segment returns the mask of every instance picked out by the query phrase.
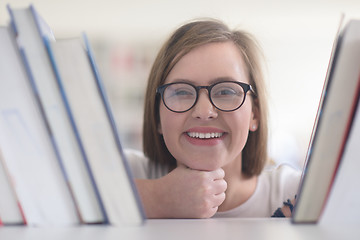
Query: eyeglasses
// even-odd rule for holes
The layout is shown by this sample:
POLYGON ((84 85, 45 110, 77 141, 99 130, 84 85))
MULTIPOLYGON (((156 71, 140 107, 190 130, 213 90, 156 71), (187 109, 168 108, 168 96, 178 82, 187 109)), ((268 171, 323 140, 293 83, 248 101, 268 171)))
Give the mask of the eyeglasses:
POLYGON ((251 85, 245 83, 233 81, 223 81, 207 86, 195 86, 189 83, 177 82, 166 84, 158 87, 156 92, 161 95, 162 100, 165 106, 171 111, 178 113, 186 112, 187 111, 194 107, 197 102, 200 89, 207 89, 210 101, 214 107, 222 111, 227 112, 235 111, 241 107, 245 100, 247 92, 249 91, 256 96, 256 95, 251 85))

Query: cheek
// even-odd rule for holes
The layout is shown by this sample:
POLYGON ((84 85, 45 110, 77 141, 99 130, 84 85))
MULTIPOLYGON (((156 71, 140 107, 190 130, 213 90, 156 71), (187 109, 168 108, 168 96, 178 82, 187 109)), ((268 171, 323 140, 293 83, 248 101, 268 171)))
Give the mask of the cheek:
POLYGON ((166 132, 168 127, 169 119, 169 115, 167 110, 162 103, 161 105, 160 103, 159 112, 160 118, 160 122, 158 128, 158 130, 160 134, 164 134, 164 130, 166 132))
POLYGON ((236 126, 243 131, 248 131, 249 129, 250 124, 253 118, 253 113, 251 109, 251 105, 249 106, 245 105, 244 108, 240 108, 236 113, 234 117, 234 121, 236 122, 236 126))
POLYGON ((235 114, 232 119, 228 122, 229 126, 233 129, 230 130, 233 132, 233 141, 242 146, 246 143, 249 133, 251 123, 252 119, 252 113, 250 107, 249 109, 243 108, 245 109, 239 109, 240 111, 235 114))
POLYGON ((166 145, 168 146, 172 142, 176 132, 178 132, 179 127, 180 123, 179 116, 175 116, 180 114, 174 113, 168 110, 164 105, 160 105, 160 112, 159 110, 160 116, 160 122, 158 128, 159 133, 162 134, 166 145))
POLYGON ((233 124, 232 123, 233 127, 232 132, 234 133, 233 136, 233 141, 239 146, 244 146, 247 140, 249 132, 249 118, 248 118, 241 117, 237 118, 233 124))

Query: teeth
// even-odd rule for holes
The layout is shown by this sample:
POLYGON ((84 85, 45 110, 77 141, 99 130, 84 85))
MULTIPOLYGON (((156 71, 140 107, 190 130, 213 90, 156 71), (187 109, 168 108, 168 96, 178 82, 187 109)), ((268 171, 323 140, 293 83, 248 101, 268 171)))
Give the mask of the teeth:
POLYGON ((224 134, 222 133, 204 133, 192 132, 188 132, 187 134, 189 137, 203 139, 218 138, 222 136, 224 134))

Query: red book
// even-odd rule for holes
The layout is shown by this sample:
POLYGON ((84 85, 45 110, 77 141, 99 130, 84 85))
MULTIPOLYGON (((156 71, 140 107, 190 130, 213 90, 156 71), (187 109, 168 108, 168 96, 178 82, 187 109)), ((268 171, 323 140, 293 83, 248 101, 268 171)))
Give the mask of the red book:
POLYGON ((294 223, 316 223, 319 219, 324 209, 335 178, 338 173, 338 169, 343 157, 344 150, 349 136, 359 99, 360 89, 360 81, 359 77, 360 71, 360 20, 351 20, 345 26, 341 32, 335 45, 334 53, 329 66, 327 79, 325 84, 312 135, 312 138, 309 146, 302 178, 300 185, 296 204, 292 219, 294 223))

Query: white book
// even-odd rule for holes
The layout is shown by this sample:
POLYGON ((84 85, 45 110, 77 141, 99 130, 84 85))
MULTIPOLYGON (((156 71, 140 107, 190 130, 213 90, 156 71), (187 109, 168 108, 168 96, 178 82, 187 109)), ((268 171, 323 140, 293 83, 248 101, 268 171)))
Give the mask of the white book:
POLYGON ((336 43, 335 51, 328 70, 328 78, 323 90, 321 104, 318 110, 318 116, 314 127, 312 139, 309 147, 305 166, 292 219, 293 223, 317 223, 325 206, 335 178, 339 175, 338 168, 342 161, 342 157, 350 131, 351 125, 358 100, 360 89, 360 20, 350 20, 342 30, 336 43))
MULTIPOLYGON (((327 225, 333 225, 337 226, 352 225, 360 226, 360 185, 359 187, 360 179, 360 173, 359 175, 360 164, 360 99, 359 99, 355 116, 354 116, 351 129, 350 130, 350 134, 346 144, 342 158, 334 180, 334 183, 330 191, 328 199, 322 215, 320 219, 320 224, 327 225)), ((359 82, 360 80, 360 72, 359 74, 359 82)))
POLYGON ((25 70, 29 66, 24 66, 21 57, 23 54, 17 47, 15 43, 15 38, 11 30, 11 33, 3 37, 0 49, 0 144, 8 170, 28 224, 37 226, 50 225, 73 225, 79 222, 71 196, 63 175, 55 152, 52 143, 47 126, 25 70))
POLYGON ((89 48, 84 46, 84 41, 80 38, 57 40, 56 42, 50 41, 48 48, 54 62, 54 66, 57 70, 59 83, 62 87, 64 94, 65 100, 69 106, 69 114, 73 118, 96 180, 109 220, 110 224, 116 225, 131 224, 141 224, 144 219, 144 215, 141 206, 129 169, 126 164, 118 136, 109 106, 97 71, 89 48))
POLYGON ((106 222, 106 217, 96 186, 93 182, 93 178, 86 161, 86 157, 80 146, 72 129, 71 123, 66 111, 51 63, 44 42, 44 38, 55 40, 51 29, 36 11, 34 7, 30 7, 14 9, 9 8, 17 35, 17 41, 24 54, 24 59, 29 66, 33 83, 34 92, 38 95, 39 101, 53 137, 55 146, 59 157, 59 163, 63 169, 63 173, 69 187, 78 211, 80 219, 82 223, 95 223, 106 222))

